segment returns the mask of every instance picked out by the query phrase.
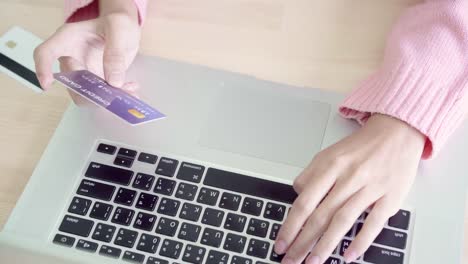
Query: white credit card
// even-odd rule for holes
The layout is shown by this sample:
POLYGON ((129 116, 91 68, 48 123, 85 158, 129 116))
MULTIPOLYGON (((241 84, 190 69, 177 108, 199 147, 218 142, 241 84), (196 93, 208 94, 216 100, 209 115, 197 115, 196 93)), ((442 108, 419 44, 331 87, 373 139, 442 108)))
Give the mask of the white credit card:
MULTIPOLYGON (((43 91, 38 82, 36 77, 33 54, 36 47, 42 43, 41 39, 32 33, 16 26, 7 31, 5 34, 0 37, 0 71, 28 87, 37 92, 41 92, 43 91)), ((54 63, 53 71, 58 73, 58 63, 54 63)))

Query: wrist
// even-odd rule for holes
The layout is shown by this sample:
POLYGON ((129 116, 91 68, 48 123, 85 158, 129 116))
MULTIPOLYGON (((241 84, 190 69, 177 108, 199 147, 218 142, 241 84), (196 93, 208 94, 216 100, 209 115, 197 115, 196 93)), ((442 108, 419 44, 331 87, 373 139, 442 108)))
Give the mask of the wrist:
POLYGON ((138 24, 139 20, 138 10, 133 0, 99 0, 99 4, 100 16, 104 16, 115 15, 115 14, 128 16, 131 20, 138 24))
POLYGON ((407 123, 403 121, 393 117, 387 115, 381 114, 373 114, 364 126, 379 135, 393 143, 397 143, 403 144, 406 148, 411 149, 418 153, 422 154, 426 140, 426 136, 416 129, 407 123))

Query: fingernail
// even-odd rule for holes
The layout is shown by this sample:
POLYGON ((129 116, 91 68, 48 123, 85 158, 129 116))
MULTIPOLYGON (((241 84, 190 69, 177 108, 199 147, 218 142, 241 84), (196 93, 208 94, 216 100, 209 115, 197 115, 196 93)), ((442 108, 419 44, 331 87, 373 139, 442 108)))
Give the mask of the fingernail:
POLYGON ((45 90, 48 88, 51 82, 47 77, 42 76, 38 76, 39 83, 41 87, 45 90))
POLYGON ((122 90, 123 89, 127 91, 132 92, 139 90, 139 85, 135 83, 126 83, 122 86, 122 90))
POLYGON ((351 251, 347 250, 345 253, 345 260, 348 264, 349 263, 357 259, 357 257, 358 257, 356 252, 355 251, 351 251))
POLYGON ((289 258, 284 258, 281 263, 284 264, 294 264, 293 260, 289 258))
POLYGON ((285 241, 283 240, 281 240, 275 243, 275 252, 279 255, 284 254, 287 246, 285 241))
POLYGON ((119 88, 123 86, 124 82, 124 80, 122 74, 114 73, 115 74, 110 74, 108 80, 109 84, 110 84, 115 87, 117 87, 119 88))
POLYGON ((307 263, 308 264, 320 264, 319 261, 320 263, 320 258, 317 256, 312 256, 308 258, 307 263))

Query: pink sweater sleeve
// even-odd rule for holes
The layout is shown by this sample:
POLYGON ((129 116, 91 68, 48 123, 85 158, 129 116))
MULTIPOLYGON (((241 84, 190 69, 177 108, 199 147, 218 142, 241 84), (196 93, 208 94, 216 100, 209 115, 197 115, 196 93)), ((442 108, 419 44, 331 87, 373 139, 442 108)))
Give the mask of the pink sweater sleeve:
POLYGON ((404 121, 417 129, 427 137, 426 144, 422 158, 426 159, 438 152, 450 135, 463 120, 468 112, 468 0, 432 0, 410 8, 404 13, 395 26, 388 39, 384 58, 381 67, 346 98, 340 108, 340 112, 344 117, 354 119, 363 125, 373 112, 389 115, 404 121))
MULTIPOLYGON (((95 18, 99 16, 99 5, 98 0, 65 0, 64 8, 65 12, 66 22, 76 22, 95 18)), ((147 0, 133 0, 137 8, 139 15, 139 20, 140 26, 143 22, 146 14, 147 0)))

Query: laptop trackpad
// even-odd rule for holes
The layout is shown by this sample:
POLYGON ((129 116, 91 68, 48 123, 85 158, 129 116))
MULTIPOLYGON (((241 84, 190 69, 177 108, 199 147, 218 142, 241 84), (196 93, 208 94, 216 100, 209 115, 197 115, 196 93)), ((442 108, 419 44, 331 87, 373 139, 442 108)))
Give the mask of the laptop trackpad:
POLYGON ((239 90, 223 89, 217 97, 209 114, 207 123, 203 127, 200 142, 201 146, 262 159, 274 162, 300 167, 306 166, 314 155, 320 150, 330 112, 330 104, 319 102, 312 99, 284 93, 270 89, 266 90, 255 89, 239 90))

